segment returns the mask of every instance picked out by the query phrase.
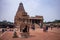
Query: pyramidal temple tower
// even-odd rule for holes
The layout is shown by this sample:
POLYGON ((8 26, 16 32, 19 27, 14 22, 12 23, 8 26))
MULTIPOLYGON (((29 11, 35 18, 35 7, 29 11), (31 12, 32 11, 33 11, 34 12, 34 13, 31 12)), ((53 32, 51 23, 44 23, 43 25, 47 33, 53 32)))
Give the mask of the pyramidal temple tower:
POLYGON ((23 22, 26 22, 29 17, 29 15, 27 15, 27 11, 26 13, 23 5, 23 3, 20 3, 16 14, 15 17, 14 22, 15 26, 19 26, 20 28, 20 24, 23 22))
POLYGON ((43 16, 40 16, 30 17, 27 13, 24 8, 23 3, 20 3, 17 11, 15 16, 14 21, 15 27, 19 28, 23 27, 22 28, 26 25, 32 26, 30 25, 36 25, 37 24, 36 28, 37 26, 42 27, 43 25, 43 16))

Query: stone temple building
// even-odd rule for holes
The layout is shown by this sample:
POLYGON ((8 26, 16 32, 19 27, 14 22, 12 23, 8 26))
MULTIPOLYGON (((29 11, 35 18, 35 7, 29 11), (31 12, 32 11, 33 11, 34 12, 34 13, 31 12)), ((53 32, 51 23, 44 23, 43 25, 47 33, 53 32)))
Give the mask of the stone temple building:
POLYGON ((14 19, 14 23, 16 27, 21 29, 22 28, 26 25, 29 26, 35 24, 39 25, 41 28, 43 24, 43 16, 40 16, 30 17, 27 13, 24 8, 23 3, 20 3, 16 14, 14 19))

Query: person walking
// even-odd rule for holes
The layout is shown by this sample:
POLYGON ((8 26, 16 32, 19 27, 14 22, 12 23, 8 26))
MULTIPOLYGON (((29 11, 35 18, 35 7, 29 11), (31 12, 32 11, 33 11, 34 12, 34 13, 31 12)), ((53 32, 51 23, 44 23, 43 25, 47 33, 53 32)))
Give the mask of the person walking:
POLYGON ((44 23, 43 26, 43 31, 46 32, 46 27, 44 23))

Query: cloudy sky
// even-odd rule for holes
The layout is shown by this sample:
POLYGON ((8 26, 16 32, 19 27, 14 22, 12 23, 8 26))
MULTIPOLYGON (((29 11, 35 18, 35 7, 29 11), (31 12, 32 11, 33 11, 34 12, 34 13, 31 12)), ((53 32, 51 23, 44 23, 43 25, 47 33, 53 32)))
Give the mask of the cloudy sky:
POLYGON ((59 20, 60 18, 60 0, 0 0, 0 21, 5 20, 9 21, 14 22, 14 17, 16 13, 20 2, 22 2, 24 6, 26 12, 31 16, 39 15, 40 17, 40 15, 44 17, 44 21, 48 21, 46 22, 51 21, 58 19, 56 20, 59 20))

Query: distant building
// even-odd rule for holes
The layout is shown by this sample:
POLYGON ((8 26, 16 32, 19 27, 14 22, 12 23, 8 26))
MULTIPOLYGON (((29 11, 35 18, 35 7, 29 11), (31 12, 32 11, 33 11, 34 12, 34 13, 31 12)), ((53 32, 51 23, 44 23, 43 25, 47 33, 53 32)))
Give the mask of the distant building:
POLYGON ((23 22, 24 23, 28 23, 30 25, 35 24, 35 23, 41 26, 39 27, 42 27, 43 23, 43 16, 40 16, 30 17, 27 13, 24 8, 23 3, 20 3, 16 14, 14 19, 14 23, 16 27, 20 27, 21 23, 23 22))
POLYGON ((51 25, 54 27, 60 27, 60 22, 48 22, 44 23, 46 26, 51 27, 51 25))

